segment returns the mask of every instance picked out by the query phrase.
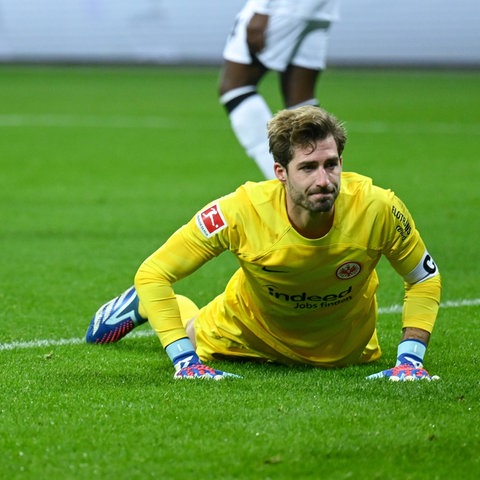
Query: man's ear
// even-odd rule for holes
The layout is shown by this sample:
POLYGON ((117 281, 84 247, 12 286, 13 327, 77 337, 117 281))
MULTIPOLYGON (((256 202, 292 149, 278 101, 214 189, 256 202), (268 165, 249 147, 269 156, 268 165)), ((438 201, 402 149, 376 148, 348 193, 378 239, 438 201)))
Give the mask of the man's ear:
POLYGON ((274 172, 278 180, 285 184, 287 176, 287 171, 285 167, 283 167, 280 163, 276 162, 274 164, 274 172))

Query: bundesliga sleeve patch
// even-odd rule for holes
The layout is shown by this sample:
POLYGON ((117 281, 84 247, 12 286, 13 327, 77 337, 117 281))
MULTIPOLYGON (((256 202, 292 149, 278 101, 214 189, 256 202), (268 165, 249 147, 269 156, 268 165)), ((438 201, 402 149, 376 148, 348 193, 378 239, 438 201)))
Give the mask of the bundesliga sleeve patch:
POLYGON ((196 219, 197 225, 206 238, 210 238, 211 237, 218 232, 227 227, 227 223, 217 202, 197 214, 196 219))

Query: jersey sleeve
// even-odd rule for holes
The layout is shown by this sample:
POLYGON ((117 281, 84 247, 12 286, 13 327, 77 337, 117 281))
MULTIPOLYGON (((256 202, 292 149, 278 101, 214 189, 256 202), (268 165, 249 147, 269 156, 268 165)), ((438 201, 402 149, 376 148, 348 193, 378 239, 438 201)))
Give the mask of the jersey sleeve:
POLYGON ((187 336, 182 321, 173 286, 175 282, 191 274, 208 261, 228 249, 231 241, 229 226, 220 206, 221 201, 217 201, 201 210, 189 222, 174 233, 164 244, 142 263, 135 276, 135 286, 141 302, 146 311, 149 322, 157 334, 164 347, 177 340, 187 336))
POLYGON ((405 293, 402 317, 402 326, 420 328, 429 332, 433 330, 439 307, 441 292, 441 280, 438 268, 428 251, 416 227, 412 217, 404 203, 392 193, 387 206, 388 210, 385 226, 387 232, 387 240, 384 253, 394 268, 402 277, 405 283, 405 293))

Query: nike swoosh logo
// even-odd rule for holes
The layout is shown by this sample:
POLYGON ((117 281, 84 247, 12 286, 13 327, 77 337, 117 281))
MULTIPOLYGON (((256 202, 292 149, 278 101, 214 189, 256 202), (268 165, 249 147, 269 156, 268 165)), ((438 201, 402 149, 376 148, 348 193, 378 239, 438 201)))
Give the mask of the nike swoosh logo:
POLYGON ((287 273, 287 271, 274 269, 269 268, 263 265, 262 270, 266 272, 277 273, 287 273))

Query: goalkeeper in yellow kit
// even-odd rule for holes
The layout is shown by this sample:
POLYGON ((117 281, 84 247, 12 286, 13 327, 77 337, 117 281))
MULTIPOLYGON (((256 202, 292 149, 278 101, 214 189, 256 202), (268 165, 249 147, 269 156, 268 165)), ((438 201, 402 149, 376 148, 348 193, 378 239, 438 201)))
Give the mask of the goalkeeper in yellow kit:
POLYGON ((268 124, 270 150, 275 160, 274 172, 277 179, 258 183, 247 182, 232 193, 216 200, 202 209, 185 225, 178 230, 139 267, 133 288, 99 308, 87 331, 87 343, 104 343, 116 341, 148 318, 175 367, 175 378, 221 378, 234 375, 211 368, 203 363, 216 358, 243 358, 287 364, 308 364, 319 367, 339 367, 378 360, 381 354, 376 334, 377 310, 376 293, 378 282, 375 267, 383 254, 406 283, 402 322, 402 340, 399 344, 396 365, 370 377, 387 377, 393 380, 433 379, 423 367, 423 358, 438 311, 441 287, 438 269, 426 248, 405 205, 391 191, 373 185, 369 178, 353 173, 342 173, 342 153, 347 139, 343 125, 332 115, 316 106, 280 111, 268 124), (200 310, 187 298, 175 293, 173 285, 225 250, 229 250, 238 258, 239 266, 222 293, 200 310))

